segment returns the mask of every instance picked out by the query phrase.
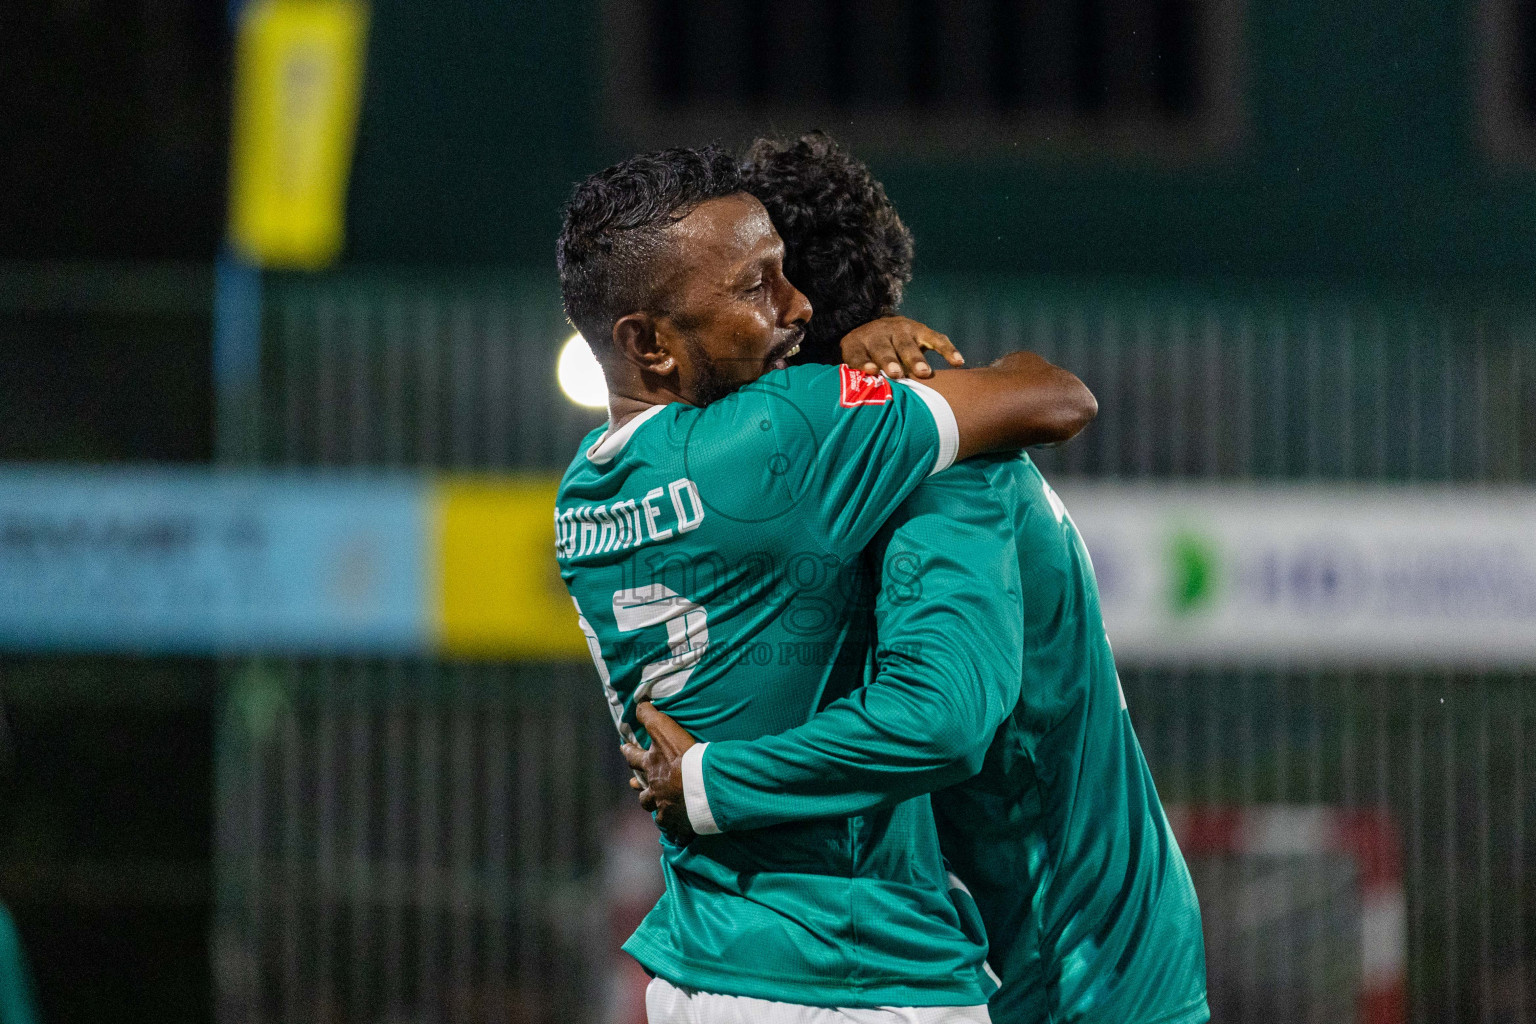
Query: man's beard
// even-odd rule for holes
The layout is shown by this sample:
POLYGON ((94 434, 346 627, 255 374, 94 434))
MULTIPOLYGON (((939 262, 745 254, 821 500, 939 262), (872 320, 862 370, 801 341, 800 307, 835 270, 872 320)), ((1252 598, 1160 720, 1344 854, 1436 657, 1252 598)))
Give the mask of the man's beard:
POLYGON ((693 405, 702 406, 710 404, 732 393, 745 383, 729 379, 709 357, 695 336, 690 333, 685 335, 685 342, 689 347, 692 360, 698 371, 699 376, 695 382, 692 395, 688 396, 693 405))

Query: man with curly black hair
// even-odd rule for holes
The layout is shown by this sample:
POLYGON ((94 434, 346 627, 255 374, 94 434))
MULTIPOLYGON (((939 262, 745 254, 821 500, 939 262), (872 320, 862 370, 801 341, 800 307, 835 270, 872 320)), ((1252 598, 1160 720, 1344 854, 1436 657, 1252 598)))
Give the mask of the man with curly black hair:
MULTIPOLYGON (((868 167, 848 154, 826 133, 814 132, 794 140, 759 139, 746 150, 742 162, 743 186, 762 202, 785 244, 785 276, 804 291, 818 315, 808 327, 798 361, 816 363, 842 362, 840 341, 858 326, 898 313, 905 285, 911 280, 914 249, 912 236, 868 167)), ((871 373, 885 368, 899 377, 903 370, 898 359, 891 366, 868 366, 871 373)))
MULTIPOLYGON (((1001 986, 989 1002, 994 1024, 1197 1024, 1208 1019, 1201 924, 1194 889, 1134 735, 1101 618, 1091 562, 1064 505, 1026 455, 1020 453, 968 459, 922 483, 887 522, 867 551, 881 584, 875 592, 879 671, 872 683, 821 710, 809 723, 772 737, 699 743, 649 704, 639 705, 639 720, 656 740, 648 753, 627 745, 625 756, 648 783, 640 798, 665 829, 704 833, 743 832, 796 821, 866 814, 929 791, 941 848, 954 870, 957 906, 975 896, 1001 986)), ((869 169, 819 133, 788 142, 760 140, 747 150, 744 184, 767 208, 786 246, 785 272, 811 295, 822 330, 808 331, 801 358, 868 362, 927 378, 932 370, 915 349, 870 348, 890 335, 865 329, 868 321, 894 314, 911 273, 912 239, 869 169)))

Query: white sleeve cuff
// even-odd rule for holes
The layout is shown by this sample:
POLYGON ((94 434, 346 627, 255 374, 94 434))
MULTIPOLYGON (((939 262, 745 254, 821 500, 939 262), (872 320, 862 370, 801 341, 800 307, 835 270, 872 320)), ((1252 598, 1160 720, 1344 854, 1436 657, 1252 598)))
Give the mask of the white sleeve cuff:
POLYGON ((703 768, 704 753, 709 743, 695 743, 684 752, 681 765, 685 805, 693 830, 700 835, 713 835, 721 832, 711 811, 704 783, 703 768))
POLYGON ((942 394, 927 385, 913 379, 903 377, 895 381, 913 389, 928 407, 934 418, 939 433, 939 450, 931 474, 949 468, 955 461, 959 446, 958 426, 952 408, 942 394))

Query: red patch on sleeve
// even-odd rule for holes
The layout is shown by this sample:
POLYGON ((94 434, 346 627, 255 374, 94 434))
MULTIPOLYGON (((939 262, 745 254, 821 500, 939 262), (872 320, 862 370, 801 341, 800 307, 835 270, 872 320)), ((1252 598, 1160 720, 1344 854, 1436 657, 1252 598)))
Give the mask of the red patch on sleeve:
POLYGON ((844 364, 840 366, 841 395, 840 404, 845 408, 868 405, 882 405, 892 400, 891 384, 888 378, 879 374, 869 374, 844 364))

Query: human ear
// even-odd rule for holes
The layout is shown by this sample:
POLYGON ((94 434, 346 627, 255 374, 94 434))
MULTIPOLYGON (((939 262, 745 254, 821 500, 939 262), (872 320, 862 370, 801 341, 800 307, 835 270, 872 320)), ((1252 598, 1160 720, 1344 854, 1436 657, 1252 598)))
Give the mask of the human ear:
POLYGON ((621 358, 637 367, 641 372, 665 376, 677 370, 677 362, 670 350, 673 346, 658 330, 657 322, 647 313, 633 313, 620 318, 615 324, 613 330, 613 339, 615 350, 621 358))

